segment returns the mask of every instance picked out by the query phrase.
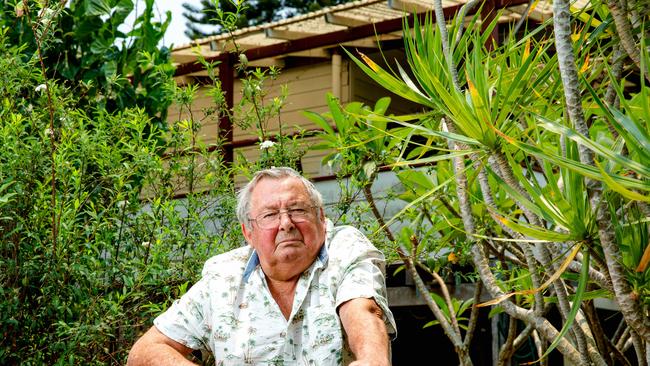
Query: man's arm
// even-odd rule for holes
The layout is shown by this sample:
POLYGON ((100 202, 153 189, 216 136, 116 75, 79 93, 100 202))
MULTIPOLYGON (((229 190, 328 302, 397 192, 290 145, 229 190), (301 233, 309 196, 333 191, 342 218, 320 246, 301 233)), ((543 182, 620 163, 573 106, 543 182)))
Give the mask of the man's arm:
POLYGON ((383 313, 381 309, 372 298, 354 298, 340 305, 338 310, 341 321, 346 334, 349 346, 356 359, 350 366, 373 365, 373 366, 384 365, 390 365, 388 346, 388 337, 386 327, 383 320, 383 313))
POLYGON ((177 342, 163 334, 153 325, 134 345, 129 353, 127 364, 129 366, 140 366, 157 365, 161 366, 172 365, 195 365, 186 358, 193 350, 177 342))

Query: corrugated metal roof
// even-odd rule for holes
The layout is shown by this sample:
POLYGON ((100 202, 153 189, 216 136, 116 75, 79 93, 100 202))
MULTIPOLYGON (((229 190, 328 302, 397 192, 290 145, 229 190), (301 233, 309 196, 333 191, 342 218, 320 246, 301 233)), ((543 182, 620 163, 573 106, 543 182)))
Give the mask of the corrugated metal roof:
MULTIPOLYGON (((314 12, 256 26, 244 28, 236 31, 232 34, 224 34, 198 39, 189 44, 181 45, 173 49, 172 56, 176 63, 183 63, 190 62, 196 59, 195 52, 199 52, 205 57, 214 57, 225 51, 233 51, 232 39, 233 35, 241 51, 274 45, 318 35, 323 35, 361 26, 399 19, 408 13, 420 13, 433 10, 433 0, 360 0, 319 10, 314 12)), ((530 18, 537 21, 544 21, 553 16, 550 0, 540 0, 529 13, 530 18)), ((499 22, 512 22, 518 20, 526 10, 526 4, 511 7, 503 12, 499 22)), ((443 8, 456 7, 465 4, 467 0, 442 0, 443 8)), ((573 5, 580 8, 588 4, 590 0, 579 0, 573 5)))
POLYGON ((324 16, 330 13, 359 8, 363 8, 370 5, 387 2, 386 0, 361 0, 348 3, 325 8, 317 11, 277 21, 240 29, 235 31, 231 34, 222 34, 199 39, 187 44, 180 45, 173 50, 179 49, 190 48, 197 44, 204 44, 209 43, 212 41, 219 41, 227 39, 233 36, 237 38, 251 33, 262 32, 267 29, 284 26, 324 16))

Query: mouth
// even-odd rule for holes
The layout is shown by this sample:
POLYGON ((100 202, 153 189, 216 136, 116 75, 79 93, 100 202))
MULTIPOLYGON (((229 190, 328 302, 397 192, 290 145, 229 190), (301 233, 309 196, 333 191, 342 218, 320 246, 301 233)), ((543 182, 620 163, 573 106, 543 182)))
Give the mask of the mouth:
POLYGON ((286 239, 282 240, 277 243, 276 242, 276 247, 284 245, 295 245, 302 244, 302 240, 297 238, 293 238, 295 239, 286 239))

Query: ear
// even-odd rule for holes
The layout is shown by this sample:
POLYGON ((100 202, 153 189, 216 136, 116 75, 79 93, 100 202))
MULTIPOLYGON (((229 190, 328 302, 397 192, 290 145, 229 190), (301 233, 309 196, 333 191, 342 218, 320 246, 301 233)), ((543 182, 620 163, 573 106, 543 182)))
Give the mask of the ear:
POLYGON ((251 231, 249 231, 243 223, 241 224, 240 224, 243 235, 248 244, 251 245, 251 231))
POLYGON ((326 220, 325 213, 323 207, 321 207, 319 208, 320 212, 320 222, 324 230, 326 231, 326 220))

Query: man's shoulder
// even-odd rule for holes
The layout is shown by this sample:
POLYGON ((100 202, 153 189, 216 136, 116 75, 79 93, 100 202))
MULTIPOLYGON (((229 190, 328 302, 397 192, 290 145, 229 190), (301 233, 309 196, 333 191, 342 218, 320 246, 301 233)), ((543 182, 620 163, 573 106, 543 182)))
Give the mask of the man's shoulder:
POLYGON ((353 226, 345 225, 339 226, 330 226, 328 229, 328 245, 327 249, 330 255, 337 256, 341 255, 346 257, 353 253, 372 251, 376 251, 377 250, 367 237, 359 230, 353 226))
POLYGON ((242 275, 245 267, 252 253, 252 248, 247 245, 246 246, 235 249, 212 257, 205 262, 202 273, 203 276, 214 275, 218 276, 222 275, 231 276, 242 275))
POLYGON ((341 225, 339 226, 332 226, 328 228, 328 238, 330 242, 330 245, 341 245, 341 243, 349 244, 364 243, 370 243, 368 239, 361 231, 354 227, 349 225, 341 225))

